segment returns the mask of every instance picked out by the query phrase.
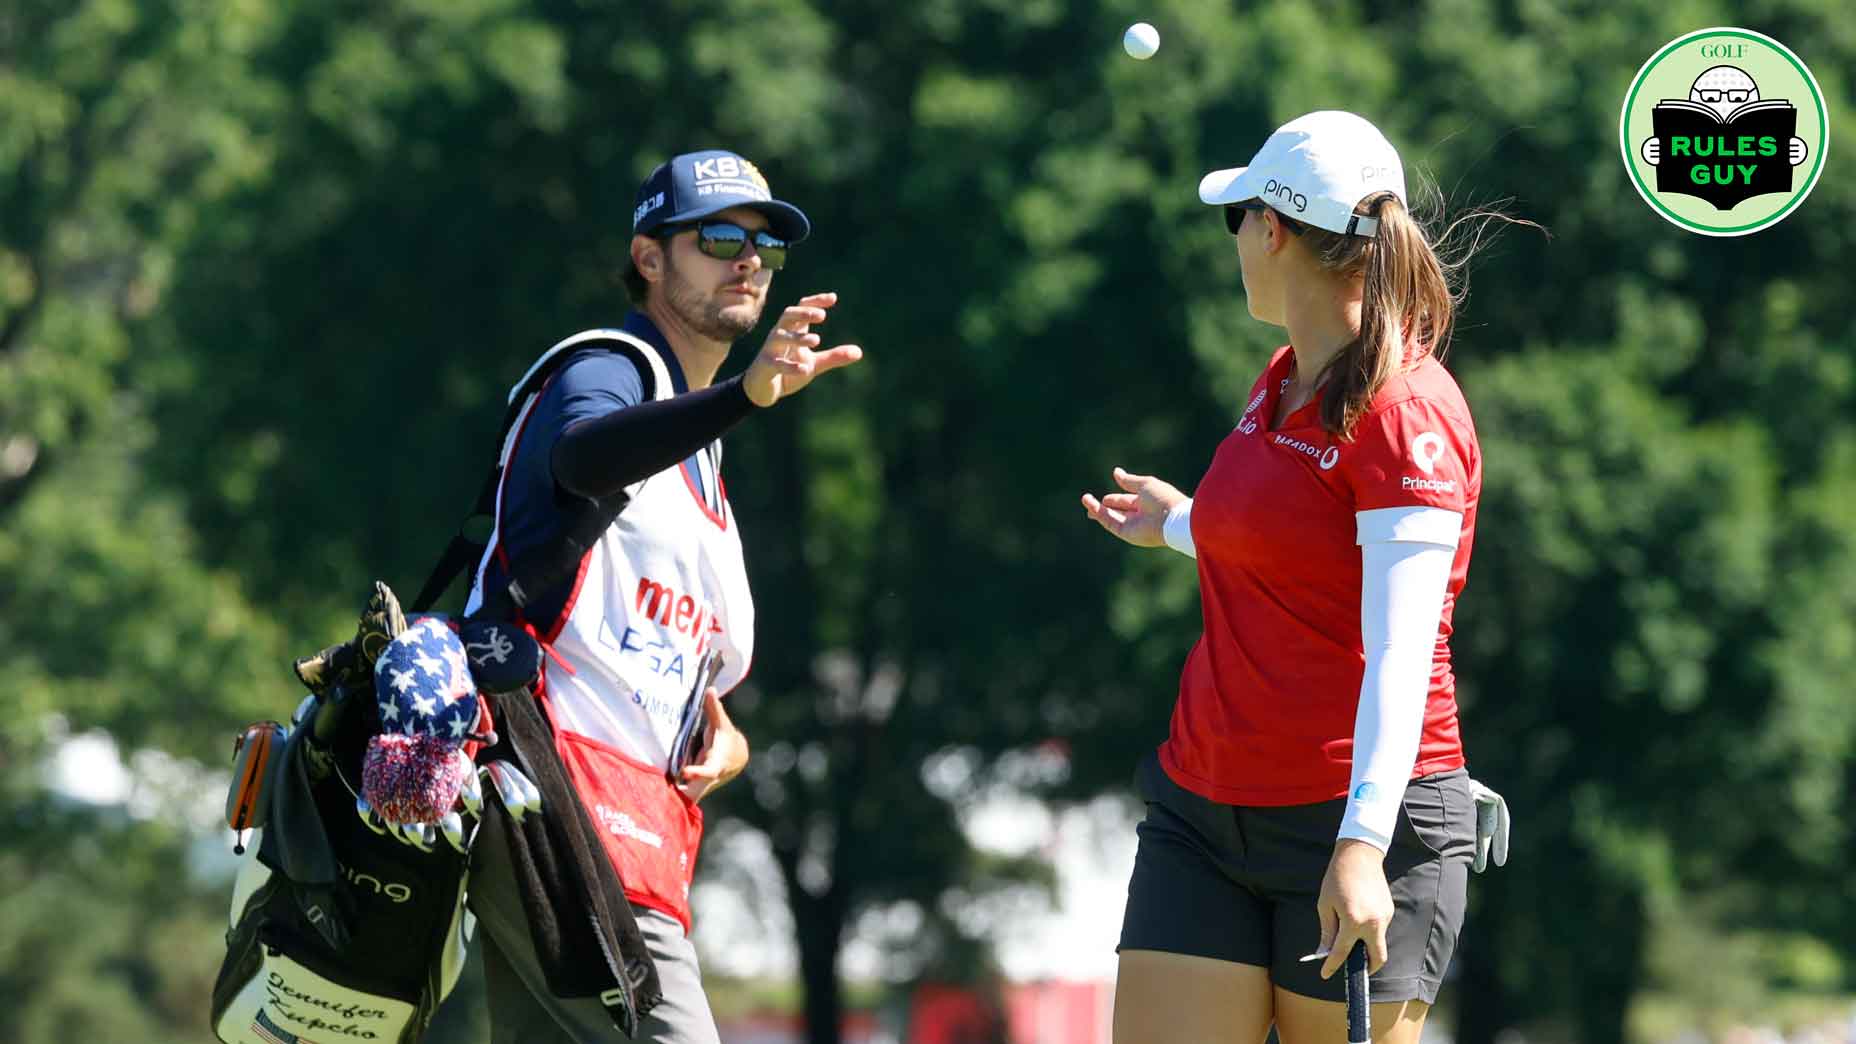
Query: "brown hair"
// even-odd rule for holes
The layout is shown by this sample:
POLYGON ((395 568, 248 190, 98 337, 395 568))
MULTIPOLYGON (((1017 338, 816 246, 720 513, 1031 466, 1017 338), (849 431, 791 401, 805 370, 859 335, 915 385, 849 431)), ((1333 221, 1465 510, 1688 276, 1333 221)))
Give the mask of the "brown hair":
POLYGON ((1421 219, 1411 214, 1395 194, 1386 191, 1366 198, 1354 211, 1377 219, 1376 234, 1371 237, 1330 232, 1314 226, 1304 226, 1301 237, 1325 271, 1364 275, 1360 333, 1329 363, 1321 377, 1329 381, 1319 409, 1323 428, 1346 439, 1389 379, 1429 354, 1441 357, 1449 341, 1455 312, 1466 296, 1464 267, 1490 236, 1491 226, 1501 222, 1541 227, 1491 208, 1479 208, 1452 221, 1434 243, 1421 219))
POLYGON ((620 278, 630 303, 634 308, 641 309, 646 305, 650 284, 641 274, 628 256, 621 266, 620 278))

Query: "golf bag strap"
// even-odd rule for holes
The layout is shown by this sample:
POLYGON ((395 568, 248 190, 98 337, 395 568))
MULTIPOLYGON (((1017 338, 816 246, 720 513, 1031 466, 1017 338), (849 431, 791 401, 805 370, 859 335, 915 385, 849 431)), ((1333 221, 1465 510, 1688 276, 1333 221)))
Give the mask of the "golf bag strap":
MULTIPOLYGON (((506 464, 509 433, 528 404, 571 356, 581 350, 592 349, 623 354, 635 364, 644 385, 644 401, 655 399, 657 377, 652 360, 622 331, 590 330, 569 338, 548 349, 511 391, 497 439, 498 450, 480 488, 474 507, 451 539, 408 609, 416 614, 429 611, 457 577, 482 559, 488 541, 471 536, 471 530, 495 526, 498 494, 506 464)), ((541 592, 577 568, 581 557, 625 508, 630 498, 623 492, 602 500, 587 501, 567 528, 566 538, 558 547, 537 548, 511 561, 508 591, 486 592, 486 609, 505 617, 524 606, 530 593, 541 592)))
POLYGON ((410 611, 416 613, 428 612, 457 576, 479 559, 486 545, 468 535, 468 528, 475 519, 495 514, 497 490, 502 469, 495 465, 486 476, 471 514, 455 533, 411 604, 410 611))

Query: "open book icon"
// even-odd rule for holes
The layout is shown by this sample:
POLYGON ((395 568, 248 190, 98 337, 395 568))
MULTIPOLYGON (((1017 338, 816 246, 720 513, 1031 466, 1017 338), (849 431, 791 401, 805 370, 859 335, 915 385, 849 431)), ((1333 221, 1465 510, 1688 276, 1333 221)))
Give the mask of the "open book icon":
POLYGON ((1666 109, 1692 111, 1717 124, 1736 124, 1745 116, 1767 110, 1778 110, 1795 111, 1793 104, 1783 99, 1765 99, 1749 101, 1737 106, 1724 117, 1711 104, 1687 99, 1666 99, 1658 103, 1654 110, 1660 112, 1666 109))
POLYGON ((1788 152, 1796 130, 1797 110, 1793 104, 1780 98, 1745 102, 1723 117, 1713 105, 1686 99, 1672 99, 1660 101, 1651 112, 1660 155, 1657 159, 1657 192, 1690 195, 1710 202, 1717 210, 1729 210, 1747 198, 1768 193, 1792 191, 1792 164, 1788 152))

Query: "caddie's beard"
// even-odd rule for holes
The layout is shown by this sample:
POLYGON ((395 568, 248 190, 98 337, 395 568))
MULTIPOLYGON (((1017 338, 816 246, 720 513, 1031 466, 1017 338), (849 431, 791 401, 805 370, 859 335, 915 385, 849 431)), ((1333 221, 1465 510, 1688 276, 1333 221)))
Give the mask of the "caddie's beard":
POLYGON ((714 341, 730 343, 744 335, 755 326, 759 319, 765 298, 745 299, 736 297, 724 303, 714 291, 705 291, 683 277, 676 265, 666 256, 665 285, 666 300, 673 312, 699 334, 714 341))

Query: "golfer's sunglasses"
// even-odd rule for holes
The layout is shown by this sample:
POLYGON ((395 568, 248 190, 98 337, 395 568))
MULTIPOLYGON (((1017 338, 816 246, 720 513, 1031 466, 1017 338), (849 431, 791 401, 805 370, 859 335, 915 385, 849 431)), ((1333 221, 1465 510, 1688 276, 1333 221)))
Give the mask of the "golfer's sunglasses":
MULTIPOLYGON (((1225 205, 1223 209, 1225 222, 1228 230, 1233 236, 1239 234, 1245 211, 1261 212, 1270 208, 1258 200, 1253 199, 1246 201, 1225 205)), ((1292 234, 1299 235, 1303 230, 1303 224, 1278 213, 1288 231, 1292 234)))
POLYGON ((735 223, 700 221, 666 227, 660 234, 660 238, 667 239, 681 232, 693 229, 697 234, 697 247, 703 254, 722 260, 733 260, 741 256, 750 241, 766 269, 777 272, 786 262, 789 246, 788 242, 765 231, 751 231, 735 223))

